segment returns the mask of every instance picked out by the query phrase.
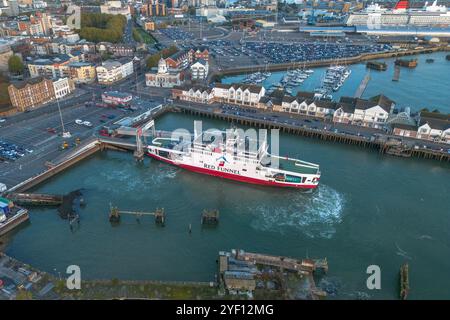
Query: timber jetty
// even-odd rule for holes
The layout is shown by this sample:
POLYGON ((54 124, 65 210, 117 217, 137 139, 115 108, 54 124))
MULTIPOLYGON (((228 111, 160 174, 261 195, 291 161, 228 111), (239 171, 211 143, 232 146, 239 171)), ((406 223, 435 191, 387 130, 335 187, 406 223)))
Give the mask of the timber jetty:
MULTIPOLYGON (((392 140, 393 136, 385 134, 375 134, 370 137, 361 136, 338 132, 329 131, 271 121, 257 118, 249 118, 233 114, 226 114, 219 111, 206 108, 197 107, 193 105, 177 104, 177 106, 181 112, 193 115, 198 116, 225 121, 246 126, 268 129, 278 129, 282 132, 295 135, 323 140, 324 141, 335 142, 358 146, 378 151, 381 154, 386 154, 390 149, 399 147, 393 145, 392 140)), ((450 154, 446 151, 408 147, 408 154, 412 157, 450 162, 450 154)))

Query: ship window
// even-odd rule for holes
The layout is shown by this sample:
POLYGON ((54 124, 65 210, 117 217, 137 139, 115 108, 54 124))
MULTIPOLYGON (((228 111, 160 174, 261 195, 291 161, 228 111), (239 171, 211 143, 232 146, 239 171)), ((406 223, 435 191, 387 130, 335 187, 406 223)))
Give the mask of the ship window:
POLYGON ((243 169, 241 170, 246 172, 247 170, 248 169, 243 169))

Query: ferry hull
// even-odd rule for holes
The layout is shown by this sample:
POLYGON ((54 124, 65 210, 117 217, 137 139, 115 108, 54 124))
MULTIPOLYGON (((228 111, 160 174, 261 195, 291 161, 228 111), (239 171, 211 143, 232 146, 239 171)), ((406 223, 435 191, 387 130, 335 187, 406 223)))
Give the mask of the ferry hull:
POLYGON ((176 163, 175 162, 163 157, 147 152, 147 155, 153 158, 184 169, 194 172, 213 176, 222 178, 251 184, 268 186, 277 187, 292 188, 303 189, 314 189, 319 185, 295 184, 287 184, 279 183, 274 181, 270 181, 252 178, 218 171, 184 164, 176 163))

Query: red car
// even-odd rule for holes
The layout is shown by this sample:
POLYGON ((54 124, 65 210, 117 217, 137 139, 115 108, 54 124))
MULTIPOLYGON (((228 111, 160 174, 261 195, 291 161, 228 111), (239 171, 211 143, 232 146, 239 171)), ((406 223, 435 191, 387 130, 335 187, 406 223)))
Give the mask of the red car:
POLYGON ((56 134, 56 129, 52 128, 47 128, 47 132, 54 134, 56 134))

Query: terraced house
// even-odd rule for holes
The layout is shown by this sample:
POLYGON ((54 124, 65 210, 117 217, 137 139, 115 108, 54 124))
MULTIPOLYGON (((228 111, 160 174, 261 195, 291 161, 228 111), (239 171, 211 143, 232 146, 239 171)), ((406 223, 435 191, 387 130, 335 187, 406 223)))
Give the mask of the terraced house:
POLYGON ((209 104, 214 102, 214 96, 213 89, 203 86, 175 86, 172 90, 172 96, 174 100, 178 100, 185 101, 209 104))
POLYGON ((264 96, 265 90, 263 86, 240 84, 229 84, 215 83, 213 88, 210 88, 202 86, 193 86, 175 87, 172 91, 172 95, 175 100, 179 100, 204 103, 209 103, 218 102, 234 104, 245 106, 257 107, 260 99, 264 96))
POLYGON ((450 114, 442 114, 434 112, 424 112, 422 111, 419 117, 417 133, 417 138, 426 140, 430 140, 438 142, 450 143, 450 114))
POLYGON ((256 85, 238 84, 237 83, 231 84, 215 83, 214 88, 214 95, 215 101, 220 102, 240 105, 247 106, 257 107, 261 98, 265 95, 265 88, 261 86, 256 85))
POLYGON ((380 128, 384 126, 390 114, 392 113, 396 103, 383 95, 378 95, 367 100, 358 98, 346 97, 341 97, 340 102, 339 100, 340 105, 336 110, 333 116, 333 122, 348 123, 369 127, 380 128))

